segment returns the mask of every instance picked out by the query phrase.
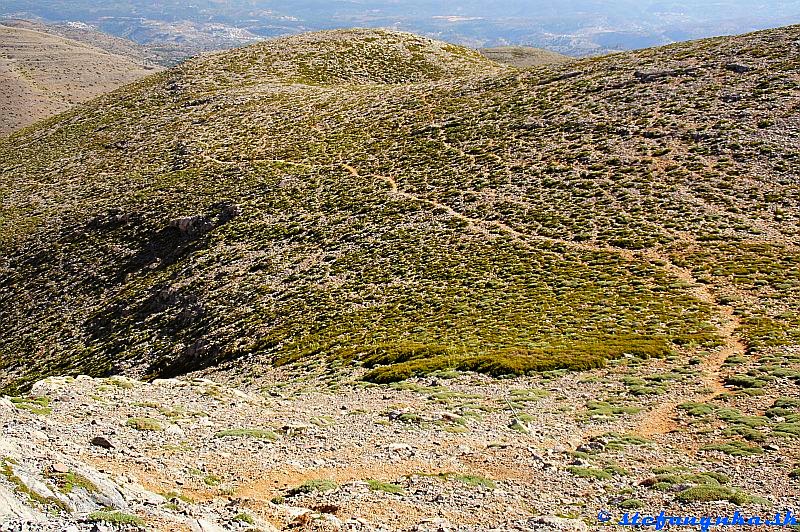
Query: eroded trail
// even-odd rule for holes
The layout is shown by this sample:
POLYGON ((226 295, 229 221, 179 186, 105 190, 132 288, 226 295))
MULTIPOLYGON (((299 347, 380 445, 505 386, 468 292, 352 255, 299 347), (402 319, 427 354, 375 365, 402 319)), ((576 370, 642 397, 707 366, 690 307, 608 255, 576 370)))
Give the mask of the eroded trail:
MULTIPOLYGON (((677 279, 687 285, 687 290, 697 299, 715 309, 718 335, 723 345, 699 364, 701 389, 696 393, 688 396, 676 397, 663 401, 646 413, 638 424, 631 430, 645 437, 652 437, 665 434, 675 429, 675 415, 678 405, 687 401, 708 401, 725 392, 722 370, 725 360, 734 355, 744 355, 747 349, 744 341, 738 334, 740 323, 732 308, 721 303, 708 287, 698 282, 690 270, 677 265, 665 254, 657 250, 645 250, 637 251, 524 233, 519 231, 500 221, 487 221, 467 216, 442 203, 400 190, 396 181, 393 177, 376 174, 367 175, 382 181, 388 185, 392 194, 445 211, 448 215, 466 223, 468 229, 489 237, 498 232, 508 235, 518 242, 529 245, 533 242, 554 244, 578 251, 614 253, 631 262, 648 261, 658 264, 677 279)), ((364 178, 357 169, 344 163, 344 168, 355 177, 364 178)))

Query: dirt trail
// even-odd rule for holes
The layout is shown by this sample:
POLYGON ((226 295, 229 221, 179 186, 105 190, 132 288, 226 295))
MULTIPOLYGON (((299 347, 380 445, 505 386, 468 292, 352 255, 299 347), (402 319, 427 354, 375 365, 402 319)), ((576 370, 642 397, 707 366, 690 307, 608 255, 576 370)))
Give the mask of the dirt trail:
MULTIPOLYGON (((746 345, 736 332, 740 324, 731 307, 721 304, 708 287, 698 282, 689 269, 677 265, 666 255, 655 250, 636 251, 523 233, 499 221, 487 221, 467 216, 442 203, 399 190, 396 179, 375 173, 368 176, 381 180, 389 185, 392 194, 446 211, 451 217, 464 221, 469 229, 491 237, 493 228, 510 236, 515 240, 527 245, 533 241, 561 245, 567 248, 587 252, 614 253, 631 262, 654 261, 679 280, 688 285, 687 289, 695 298, 716 309, 719 322, 718 334, 723 343, 721 348, 704 359, 699 366, 702 389, 698 394, 660 402, 656 407, 649 411, 633 430, 642 436, 651 437, 668 433, 676 428, 674 416, 678 405, 689 400, 708 401, 725 392, 722 370, 725 360, 732 355, 745 355, 746 345)), ((345 164, 344 168, 355 177, 363 177, 355 167, 345 164)))

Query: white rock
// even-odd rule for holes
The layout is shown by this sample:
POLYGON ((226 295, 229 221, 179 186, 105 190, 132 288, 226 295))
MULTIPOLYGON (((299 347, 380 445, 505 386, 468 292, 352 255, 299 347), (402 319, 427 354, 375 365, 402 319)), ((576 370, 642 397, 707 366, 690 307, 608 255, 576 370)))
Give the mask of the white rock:
POLYGON ((11 492, 7 490, 4 486, 0 485, 0 523, 10 520, 16 520, 29 521, 33 523, 43 523, 48 520, 44 515, 20 502, 11 492))
POLYGON ((533 524, 533 530, 550 531, 577 532, 588 532, 589 528, 584 522, 574 519, 569 519, 551 516, 542 516, 531 519, 528 523, 533 524))
POLYGON ((192 530, 192 532, 225 532, 225 529, 217 524, 210 521, 206 521, 205 519, 194 519, 189 522, 189 526, 192 530))
POLYGON ((185 434, 184 430, 178 426, 173 424, 169 424, 164 430, 165 434, 179 437, 183 437, 185 434))

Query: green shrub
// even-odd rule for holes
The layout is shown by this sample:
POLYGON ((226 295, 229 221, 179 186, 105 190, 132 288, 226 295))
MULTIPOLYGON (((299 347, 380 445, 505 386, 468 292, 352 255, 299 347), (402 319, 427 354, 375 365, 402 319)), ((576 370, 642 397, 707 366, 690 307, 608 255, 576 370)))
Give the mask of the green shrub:
POLYGON ((633 498, 631 499, 627 499, 623 501, 618 504, 619 507, 625 509, 639 509, 645 506, 644 502, 638 499, 633 498))
POLYGON ((278 439, 278 435, 273 431, 262 429, 251 428, 249 429, 231 429, 219 431, 213 436, 216 438, 233 437, 237 438, 242 437, 271 441, 275 441, 278 439))
POLYGON ((404 490, 402 486, 392 483, 375 480, 366 480, 371 490, 376 491, 381 491, 393 494, 403 494, 404 490))
POLYGON ((488 374, 495 377, 510 375, 524 375, 559 370, 583 371, 601 367, 609 360, 619 358, 625 354, 642 358, 665 357, 672 353, 672 349, 664 339, 646 339, 634 337, 612 337, 604 340, 580 342, 572 344, 539 349, 512 347, 493 350, 484 354, 472 355, 458 354, 458 350, 450 351, 441 346, 414 345, 412 349, 396 351, 383 346, 379 354, 368 358, 370 364, 386 363, 391 365, 378 367, 366 373, 362 379, 370 382, 381 383, 397 382, 411 377, 424 375, 437 371, 454 369, 488 374))
POLYGON ((16 408, 30 412, 37 415, 48 415, 53 411, 49 406, 51 400, 47 397, 43 396, 41 397, 11 397, 10 401, 14 404, 16 408))
POLYGON ((703 450, 716 450, 732 456, 747 456, 760 454, 764 453, 761 447, 750 446, 743 442, 738 441, 734 441, 729 443, 707 445, 700 448, 703 450))
POLYGON ((77 488, 81 488, 90 493, 94 493, 99 491, 95 484, 85 477, 72 471, 65 473, 57 473, 53 472, 47 473, 48 478, 50 478, 62 493, 68 494, 77 488))
POLYGON ((675 496, 677 500, 684 503, 698 502, 727 501, 738 505, 747 503, 751 501, 751 497, 745 493, 739 490, 725 486, 702 485, 692 487, 682 491, 675 496))
POLYGON ((800 437, 800 423, 795 422, 791 423, 781 423, 775 424, 772 428, 772 433, 775 435, 784 437, 795 438, 800 437))
POLYGON ((233 517, 233 520, 241 522, 252 525, 256 524, 255 523, 255 519, 249 514, 244 512, 240 512, 233 517))
POLYGON ((570 466, 566 468, 569 473, 577 477, 586 478, 592 478, 598 480, 606 480, 612 478, 612 474, 606 471, 597 468, 577 466, 570 466))
POLYGON ((338 484, 332 480, 324 479, 312 479, 304 482, 298 486, 288 491, 290 495, 304 494, 316 492, 323 492, 332 491, 338 488, 338 484))
POLYGON ((159 431, 163 430, 163 428, 159 421, 151 418, 131 418, 126 421, 126 426, 133 428, 139 431, 159 431))
POLYGON ((728 376, 725 380, 725 384, 733 386, 740 388, 760 388, 764 386, 765 382, 760 379, 746 375, 734 375, 732 376, 728 376))
POLYGON ((145 525, 145 522, 137 516, 116 511, 111 511, 105 510, 103 511, 97 511, 90 513, 87 517, 88 520, 92 522, 103 522, 118 525, 131 525, 140 527, 145 525))
POLYGON ((679 405, 678 408, 684 410, 688 415, 698 417, 707 415, 712 413, 716 410, 714 407, 705 403, 688 402, 679 405))
POLYGON ((482 486, 493 490, 496 486, 495 481, 478 475, 462 474, 453 473, 448 475, 448 478, 455 480, 474 487, 482 486))

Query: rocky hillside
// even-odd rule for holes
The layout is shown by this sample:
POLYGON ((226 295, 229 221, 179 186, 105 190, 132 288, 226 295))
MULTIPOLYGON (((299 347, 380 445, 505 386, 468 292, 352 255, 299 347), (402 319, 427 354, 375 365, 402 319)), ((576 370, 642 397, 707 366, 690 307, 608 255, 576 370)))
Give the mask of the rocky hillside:
POLYGON ((257 379, 261 367, 297 363, 303 368, 378 367, 367 376, 381 382, 441 369, 479 370, 496 375, 561 368, 589 368, 625 354, 661 356, 702 351, 721 343, 718 303, 736 312, 743 339, 752 350, 794 345, 797 335, 797 200, 795 162, 798 156, 796 27, 738 37, 714 39, 521 72, 497 64, 470 50, 405 34, 360 30, 296 36, 202 58, 129 86, 0 142, 3 259, 0 280, 2 383, 10 388, 56 373, 170 376, 215 366, 257 379), (700 299, 686 286, 697 280, 711 295, 700 299))
POLYGON ((159 67, 135 60, 130 57, 111 53, 90 44, 80 42, 16 24, 12 26, 0 24, 0 135, 4 135, 42 119, 70 108, 77 104, 159 70, 159 67))
POLYGON ((737 508, 767 516, 794 503, 800 471, 800 347, 797 162, 800 157, 800 26, 522 70, 493 62, 475 51, 402 33, 358 30, 301 35, 200 58, 142 80, 0 141, 0 382, 10 398, 0 406, 4 427, 0 500, 9 501, 8 522, 44 521, 56 529, 116 526, 186 529, 298 527, 323 530, 578 530, 597 525, 598 510, 726 516, 737 508))
POLYGON ((113 55, 126 57, 141 65, 173 65, 186 58, 187 54, 175 55, 169 50, 141 45, 131 40, 111 35, 83 22, 46 23, 39 21, 20 19, 0 19, 0 24, 10 27, 35 31, 62 37, 71 41, 76 41, 105 51, 113 55))

